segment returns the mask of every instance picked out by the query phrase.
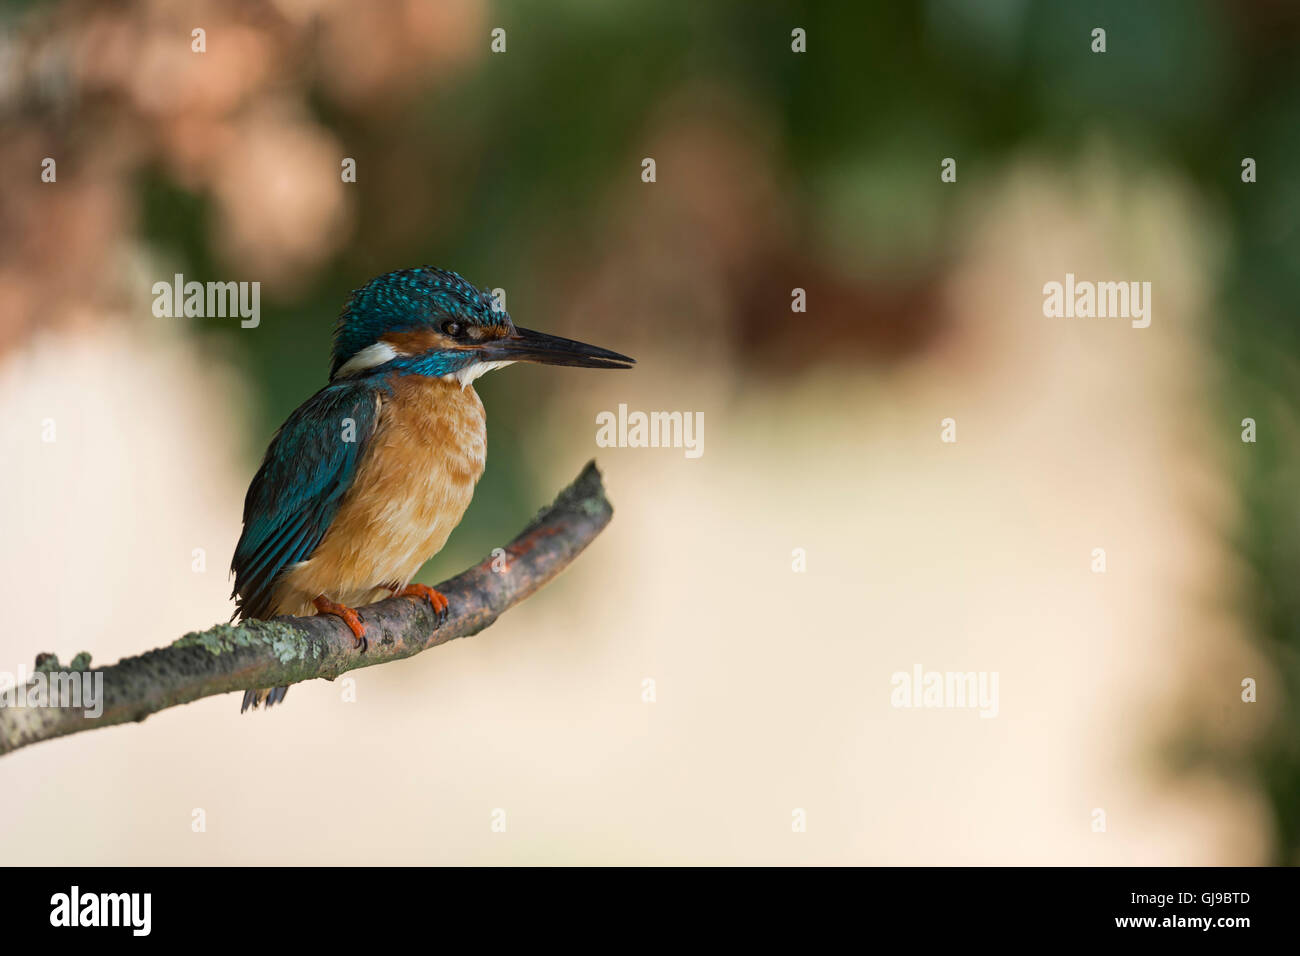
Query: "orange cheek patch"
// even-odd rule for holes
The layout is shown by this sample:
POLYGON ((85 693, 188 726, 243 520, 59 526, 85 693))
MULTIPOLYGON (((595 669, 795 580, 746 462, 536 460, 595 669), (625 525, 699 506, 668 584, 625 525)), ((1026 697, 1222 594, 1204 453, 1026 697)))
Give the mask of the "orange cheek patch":
POLYGON ((459 343, 433 329, 420 329, 404 332, 388 333, 381 337, 380 341, 387 344, 399 353, 413 355, 436 350, 453 349, 462 347, 459 343))

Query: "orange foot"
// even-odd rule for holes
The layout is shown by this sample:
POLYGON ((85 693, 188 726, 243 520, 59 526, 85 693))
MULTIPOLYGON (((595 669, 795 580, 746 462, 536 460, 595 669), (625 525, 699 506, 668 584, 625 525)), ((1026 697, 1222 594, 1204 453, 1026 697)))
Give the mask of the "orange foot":
POLYGON ((446 621, 449 611, 449 601, 442 593, 431 587, 421 584, 410 584, 402 590, 397 596, 423 598, 431 604, 435 612, 436 624, 440 625, 446 621))
POLYGON ((316 597, 313 602, 318 613, 325 614, 330 614, 341 618, 351 631, 356 642, 354 646, 364 653, 368 648, 368 642, 365 637, 366 625, 361 621, 356 609, 331 601, 322 594, 316 597))

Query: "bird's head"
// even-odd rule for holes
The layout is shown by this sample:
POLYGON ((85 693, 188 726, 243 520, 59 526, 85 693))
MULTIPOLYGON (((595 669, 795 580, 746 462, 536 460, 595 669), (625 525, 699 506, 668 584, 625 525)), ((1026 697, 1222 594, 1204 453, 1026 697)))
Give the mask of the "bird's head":
POLYGON ((595 346, 516 327, 506 311, 496 309, 491 295, 471 285, 458 274, 429 267, 388 272, 353 292, 339 319, 335 335, 331 380, 386 371, 454 378, 464 386, 488 370, 518 361, 595 368, 629 368, 635 360, 595 346))

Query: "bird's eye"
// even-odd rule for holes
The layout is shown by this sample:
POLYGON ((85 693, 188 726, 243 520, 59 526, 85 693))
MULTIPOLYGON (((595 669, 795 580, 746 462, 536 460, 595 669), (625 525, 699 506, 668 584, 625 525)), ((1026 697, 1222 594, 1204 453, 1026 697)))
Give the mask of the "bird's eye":
POLYGON ((459 322, 453 321, 447 321, 442 326, 442 330, 445 335, 452 337, 459 337, 463 331, 463 327, 459 322))

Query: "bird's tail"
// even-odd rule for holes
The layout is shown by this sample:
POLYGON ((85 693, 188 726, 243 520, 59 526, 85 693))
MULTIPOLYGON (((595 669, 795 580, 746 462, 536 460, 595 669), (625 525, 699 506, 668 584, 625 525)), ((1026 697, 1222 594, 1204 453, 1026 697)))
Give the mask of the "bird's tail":
MULTIPOLYGON (((268 708, 277 703, 282 702, 287 693, 288 686, 281 687, 254 689, 246 690, 241 704, 241 715, 251 707, 256 709, 260 705, 264 704, 268 708)), ((242 602, 237 600, 237 606, 230 619, 232 623, 237 617, 242 621, 246 621, 252 618, 247 609, 242 602)), ((236 593, 231 596, 236 597, 236 593)))
POLYGON ((241 714, 251 707, 256 708, 263 703, 268 708, 277 703, 282 702, 287 693, 288 686, 271 688, 251 689, 245 692, 241 708, 241 714))

